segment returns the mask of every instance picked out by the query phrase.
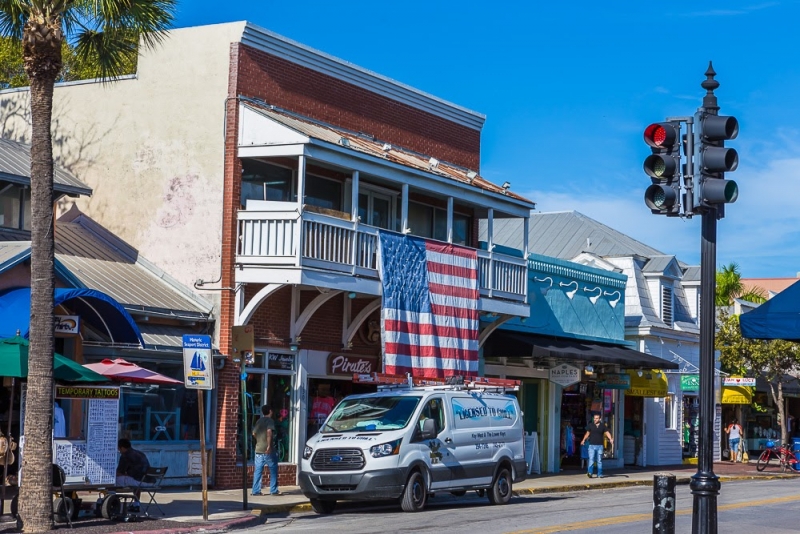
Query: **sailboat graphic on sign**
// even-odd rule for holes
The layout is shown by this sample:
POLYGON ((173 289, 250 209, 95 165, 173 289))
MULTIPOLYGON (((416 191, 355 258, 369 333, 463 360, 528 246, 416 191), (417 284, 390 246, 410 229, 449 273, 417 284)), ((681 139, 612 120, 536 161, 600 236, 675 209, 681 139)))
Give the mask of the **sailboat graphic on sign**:
POLYGON ((195 351, 190 363, 190 372, 188 378, 193 384, 203 384, 206 379, 205 373, 206 369, 205 359, 199 351, 195 351))
POLYGON ((196 351, 193 356, 191 363, 191 369, 198 371, 205 371, 206 369, 204 358, 200 354, 200 353, 196 351))

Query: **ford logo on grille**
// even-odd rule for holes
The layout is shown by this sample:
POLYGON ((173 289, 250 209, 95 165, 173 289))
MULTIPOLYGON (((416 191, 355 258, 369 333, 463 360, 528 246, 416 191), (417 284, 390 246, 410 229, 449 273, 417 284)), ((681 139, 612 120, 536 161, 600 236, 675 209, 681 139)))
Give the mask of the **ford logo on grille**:
POLYGON ((341 462, 343 458, 341 457, 343 456, 335 455, 337 456, 332 456, 330 459, 331 462, 341 462))

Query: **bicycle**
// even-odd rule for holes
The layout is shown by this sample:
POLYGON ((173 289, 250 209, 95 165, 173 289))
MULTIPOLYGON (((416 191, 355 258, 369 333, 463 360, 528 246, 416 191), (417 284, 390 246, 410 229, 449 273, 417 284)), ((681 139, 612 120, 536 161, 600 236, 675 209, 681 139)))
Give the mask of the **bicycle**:
POLYGON ((773 456, 777 458, 780 464, 782 470, 784 473, 787 469, 796 470, 797 465, 800 461, 791 449, 791 445, 777 445, 772 441, 766 441, 766 447, 759 457, 756 467, 759 472, 763 471, 770 462, 773 456))

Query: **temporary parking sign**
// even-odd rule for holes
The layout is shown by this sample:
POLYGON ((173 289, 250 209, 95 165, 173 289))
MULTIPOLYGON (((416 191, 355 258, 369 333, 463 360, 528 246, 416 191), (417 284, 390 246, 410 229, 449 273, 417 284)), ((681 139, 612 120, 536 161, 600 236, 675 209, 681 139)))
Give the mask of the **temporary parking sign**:
POLYGON ((211 352, 212 348, 211 343, 211 337, 206 335, 183 335, 183 353, 185 377, 185 387, 188 389, 213 389, 213 369, 211 352))

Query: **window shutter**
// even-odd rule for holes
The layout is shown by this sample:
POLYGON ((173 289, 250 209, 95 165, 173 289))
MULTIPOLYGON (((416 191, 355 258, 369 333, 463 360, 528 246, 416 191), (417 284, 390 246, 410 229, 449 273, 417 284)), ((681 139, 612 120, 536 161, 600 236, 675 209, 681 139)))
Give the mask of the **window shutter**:
POLYGON ((673 292, 672 287, 662 286, 662 321, 668 326, 673 327, 673 292))

